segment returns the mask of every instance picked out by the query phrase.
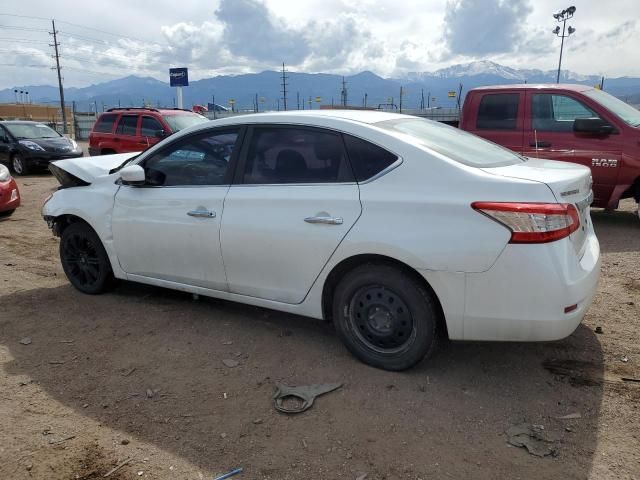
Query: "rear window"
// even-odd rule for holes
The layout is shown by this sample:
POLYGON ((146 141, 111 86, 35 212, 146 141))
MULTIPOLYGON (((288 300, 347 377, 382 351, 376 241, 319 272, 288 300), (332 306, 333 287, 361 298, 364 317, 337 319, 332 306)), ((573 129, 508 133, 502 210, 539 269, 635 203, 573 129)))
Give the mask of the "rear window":
POLYGON ((399 120, 393 120, 376 123, 376 126, 390 131, 404 134, 426 147, 453 160, 466 165, 479 168, 494 167, 515 164, 526 161, 525 158, 503 147, 461 130, 444 124, 429 120, 417 118, 408 118, 399 120))
POLYGON ((515 130, 518 114, 518 108, 520 95, 516 93, 514 94, 488 94, 483 96, 480 102, 477 119, 476 128, 484 130, 515 130))
POLYGON ((103 114, 98 120, 94 128, 94 132, 108 133, 112 133, 113 125, 117 116, 116 114, 103 114))
POLYGON ((384 170, 394 163, 399 157, 379 147, 364 140, 344 134, 344 138, 349 158, 358 182, 366 181, 384 170))

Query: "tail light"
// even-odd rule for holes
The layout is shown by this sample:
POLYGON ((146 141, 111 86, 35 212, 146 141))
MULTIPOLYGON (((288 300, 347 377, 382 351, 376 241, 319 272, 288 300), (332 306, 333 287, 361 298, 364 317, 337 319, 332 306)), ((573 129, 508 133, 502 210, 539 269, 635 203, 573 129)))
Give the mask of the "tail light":
POLYGON ((475 202, 470 206, 480 212, 509 229, 511 233, 510 243, 545 243, 555 241, 566 237, 578 229, 580 225, 580 219, 576 208, 570 204, 495 202, 494 202, 475 202))

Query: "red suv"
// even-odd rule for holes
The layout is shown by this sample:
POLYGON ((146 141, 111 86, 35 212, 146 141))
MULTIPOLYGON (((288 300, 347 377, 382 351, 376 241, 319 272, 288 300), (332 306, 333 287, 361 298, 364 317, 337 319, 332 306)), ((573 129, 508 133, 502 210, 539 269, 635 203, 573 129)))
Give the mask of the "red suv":
POLYGON ((206 117, 187 110, 177 109, 130 108, 112 108, 101 114, 94 126, 89 136, 89 155, 100 155, 142 151, 157 143, 162 139, 178 131, 196 124, 208 121, 206 117))

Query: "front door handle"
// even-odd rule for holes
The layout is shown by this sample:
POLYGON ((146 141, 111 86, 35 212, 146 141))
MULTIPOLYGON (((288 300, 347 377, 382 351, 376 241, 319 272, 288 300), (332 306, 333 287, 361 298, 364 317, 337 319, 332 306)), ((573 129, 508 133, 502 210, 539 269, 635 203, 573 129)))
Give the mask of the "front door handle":
POLYGON ((343 217, 315 216, 311 217, 307 217, 303 220, 308 223, 317 224, 339 225, 343 224, 343 217))
POLYGON ((194 217, 207 218, 212 218, 216 217, 216 213, 212 211, 206 210, 194 210, 187 212, 187 215, 194 217))
POLYGON ((547 148, 551 147, 551 142, 543 141, 538 141, 536 146, 536 143, 537 142, 533 141, 529 143, 529 146, 539 148, 547 148))

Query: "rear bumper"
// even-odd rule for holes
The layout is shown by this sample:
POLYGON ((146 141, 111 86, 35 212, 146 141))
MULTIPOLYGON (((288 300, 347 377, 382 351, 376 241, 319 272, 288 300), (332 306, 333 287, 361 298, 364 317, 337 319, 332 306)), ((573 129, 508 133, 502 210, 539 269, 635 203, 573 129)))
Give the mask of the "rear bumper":
POLYGON ((17 185, 13 179, 12 179, 7 182, 0 182, 0 212, 10 211, 16 209, 20 204, 20 197, 17 185))
POLYGON ((600 247, 592 227, 585 241, 584 255, 578 260, 573 246, 568 238, 552 243, 537 245, 508 245, 490 270, 482 273, 467 274, 466 278, 463 340, 513 341, 550 341, 567 337, 578 327, 591 303, 596 291, 600 273, 600 247), (566 313, 564 308, 577 305, 574 310, 566 313))

